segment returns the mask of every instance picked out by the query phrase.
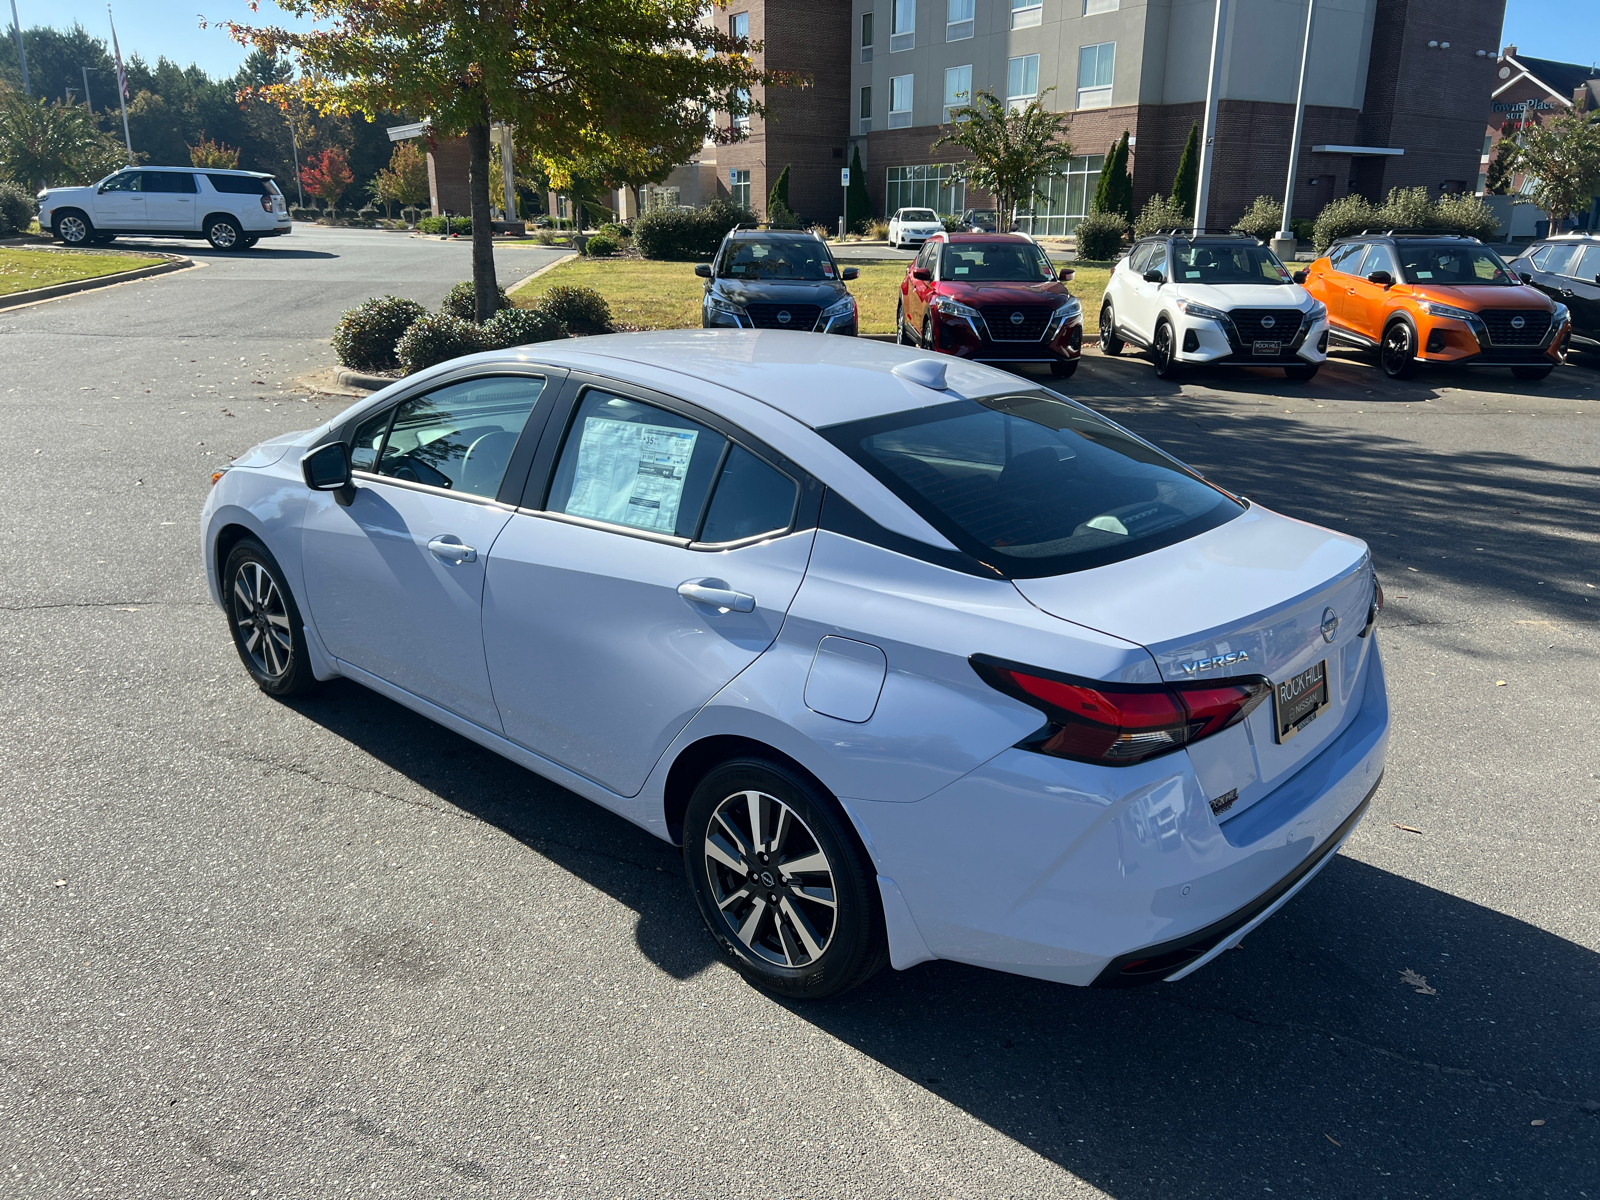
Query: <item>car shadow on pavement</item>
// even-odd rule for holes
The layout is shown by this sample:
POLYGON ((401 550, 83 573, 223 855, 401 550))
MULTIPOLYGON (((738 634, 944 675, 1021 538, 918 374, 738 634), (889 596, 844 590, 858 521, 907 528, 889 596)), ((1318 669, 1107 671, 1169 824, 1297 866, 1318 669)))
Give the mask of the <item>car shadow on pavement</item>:
POLYGON ((297 259, 336 259, 342 256, 335 252, 297 249, 263 244, 246 251, 217 251, 207 244, 182 241, 141 239, 119 236, 109 248, 116 249, 138 249, 166 253, 176 253, 194 259, 229 261, 233 260, 246 261, 255 256, 269 256, 274 260, 297 259))
MULTIPOLYGON (((942 961, 882 973, 858 990, 824 1003, 778 1001, 799 1018, 1110 1195, 1128 1200, 1232 1196, 1575 1195, 1594 1182, 1600 1147, 1600 954, 1509 916, 1341 855, 1281 912, 1233 951, 1185 981, 1129 991, 1079 989, 942 961)), ((638 914, 636 945, 653 966, 682 981, 719 959, 684 885, 680 853, 643 830, 351 682, 337 681, 292 707, 449 803, 496 828, 638 914)), ((897 1138, 920 1142, 935 1131, 923 1112, 885 1115, 897 1138)), ((936 1172, 939 1149, 926 1143, 921 1152, 936 1172)))

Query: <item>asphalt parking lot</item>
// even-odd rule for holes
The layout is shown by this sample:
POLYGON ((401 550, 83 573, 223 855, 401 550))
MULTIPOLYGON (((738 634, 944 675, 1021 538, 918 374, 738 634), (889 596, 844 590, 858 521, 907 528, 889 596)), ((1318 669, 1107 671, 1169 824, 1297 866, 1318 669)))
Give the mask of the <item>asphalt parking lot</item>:
MULTIPOLYGON (((1336 861, 1241 947, 1182 983, 1130 992, 1086 992, 941 962, 884 975, 840 1000, 811 1006, 773 1001, 716 962, 670 846, 353 684, 286 705, 261 695, 243 672, 203 584, 195 522, 214 466, 266 436, 319 423, 350 401, 305 386, 334 360, 327 340, 340 310, 383 290, 434 303, 469 270, 467 244, 312 228, 240 257, 189 247, 201 268, 0 313, 6 536, 0 562, 0 1194, 24 1197, 1118 1197, 1600 1197, 1600 507, 1600 360, 1566 366, 1540 386, 1496 374, 1430 374, 1392 385, 1356 355, 1342 355, 1307 386, 1255 371, 1158 381, 1144 359, 1090 357, 1065 389, 1265 505, 1369 540, 1390 600, 1380 632, 1395 716, 1388 771, 1368 816, 1336 861)), ((496 253, 507 284, 560 252, 511 246, 496 253)))

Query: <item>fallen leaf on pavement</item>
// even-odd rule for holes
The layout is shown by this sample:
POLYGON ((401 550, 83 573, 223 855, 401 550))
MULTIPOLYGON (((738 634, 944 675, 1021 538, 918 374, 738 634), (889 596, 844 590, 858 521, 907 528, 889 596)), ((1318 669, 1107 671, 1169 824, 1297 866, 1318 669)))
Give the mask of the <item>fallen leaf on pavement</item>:
POLYGON ((1503 680, 1498 680, 1495 682, 1495 686, 1507 686, 1507 682, 1503 680))
POLYGON ((55 882, 54 886, 58 887, 63 887, 67 886, 67 880, 63 879, 59 879, 55 882))
POLYGON ((1402 982, 1408 986, 1412 986, 1418 994, 1437 995, 1437 989, 1433 988, 1428 985, 1426 977, 1408 968, 1401 972, 1402 982))
POLYGON ((1418 834, 1424 833, 1421 829, 1416 827, 1397 823, 1392 823, 1394 827, 1401 830, 1418 834))
POLYGON ((1342 1148, 1343 1145, 1329 1135, 1325 1133, 1324 1136, 1334 1145, 1342 1148))
POLYGON ((1542 1119, 1535 1119, 1531 1121, 1531 1126, 1543 1126, 1546 1122, 1542 1119))

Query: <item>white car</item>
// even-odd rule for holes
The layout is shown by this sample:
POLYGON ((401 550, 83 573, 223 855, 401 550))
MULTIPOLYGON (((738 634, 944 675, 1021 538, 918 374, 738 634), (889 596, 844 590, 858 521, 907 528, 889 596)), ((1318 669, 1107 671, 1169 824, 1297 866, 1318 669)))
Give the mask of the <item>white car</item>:
POLYGON ((944 230, 943 222, 934 210, 923 208, 902 208, 895 212, 889 221, 888 246, 895 248, 919 247, 930 237, 944 230))
POLYGON ((1112 272, 1104 297, 1100 319, 1100 344, 1104 354, 1117 355, 1127 343, 1149 351, 1159 376, 1169 379, 1186 363, 1282 367, 1290 381, 1310 381, 1327 355, 1329 329, 1327 308, 1299 285, 1305 275, 1292 276, 1282 262, 1256 239, 1245 235, 1204 235, 1166 234, 1140 240, 1112 272))
POLYGON ((690 890, 726 959, 759 986, 806 998, 843 991, 880 968, 943 958, 1071 984, 1121 987, 1183 976, 1235 945, 1324 866, 1365 813, 1383 771, 1390 715, 1375 629, 1381 597, 1364 543, 1242 501, 1093 411, 1003 370, 885 343, 774 330, 695 330, 586 337, 464 357, 406 378, 315 429, 266 441, 222 471, 200 515, 203 565, 244 667, 265 693, 286 696, 343 675, 682 846, 690 890))
POLYGON ((261 238, 287 235, 293 227, 284 196, 271 175, 248 171, 165 167, 129 167, 89 186, 48 188, 38 194, 39 224, 67 246, 105 243, 120 235, 204 238, 217 250, 251 249, 261 238))

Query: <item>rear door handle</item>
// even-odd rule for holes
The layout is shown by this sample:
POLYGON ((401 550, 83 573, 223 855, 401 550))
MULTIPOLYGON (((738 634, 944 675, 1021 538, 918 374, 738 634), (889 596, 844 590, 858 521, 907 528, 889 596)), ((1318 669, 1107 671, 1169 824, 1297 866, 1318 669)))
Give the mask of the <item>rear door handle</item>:
POLYGON ((711 586, 698 582, 690 581, 679 585, 677 591, 679 595, 689 601, 743 613, 753 612, 756 604, 755 596, 719 587, 711 586))
POLYGON ((461 563, 470 563, 478 560, 475 548, 466 545, 453 535, 442 535, 428 541, 428 550, 441 559, 461 563))

